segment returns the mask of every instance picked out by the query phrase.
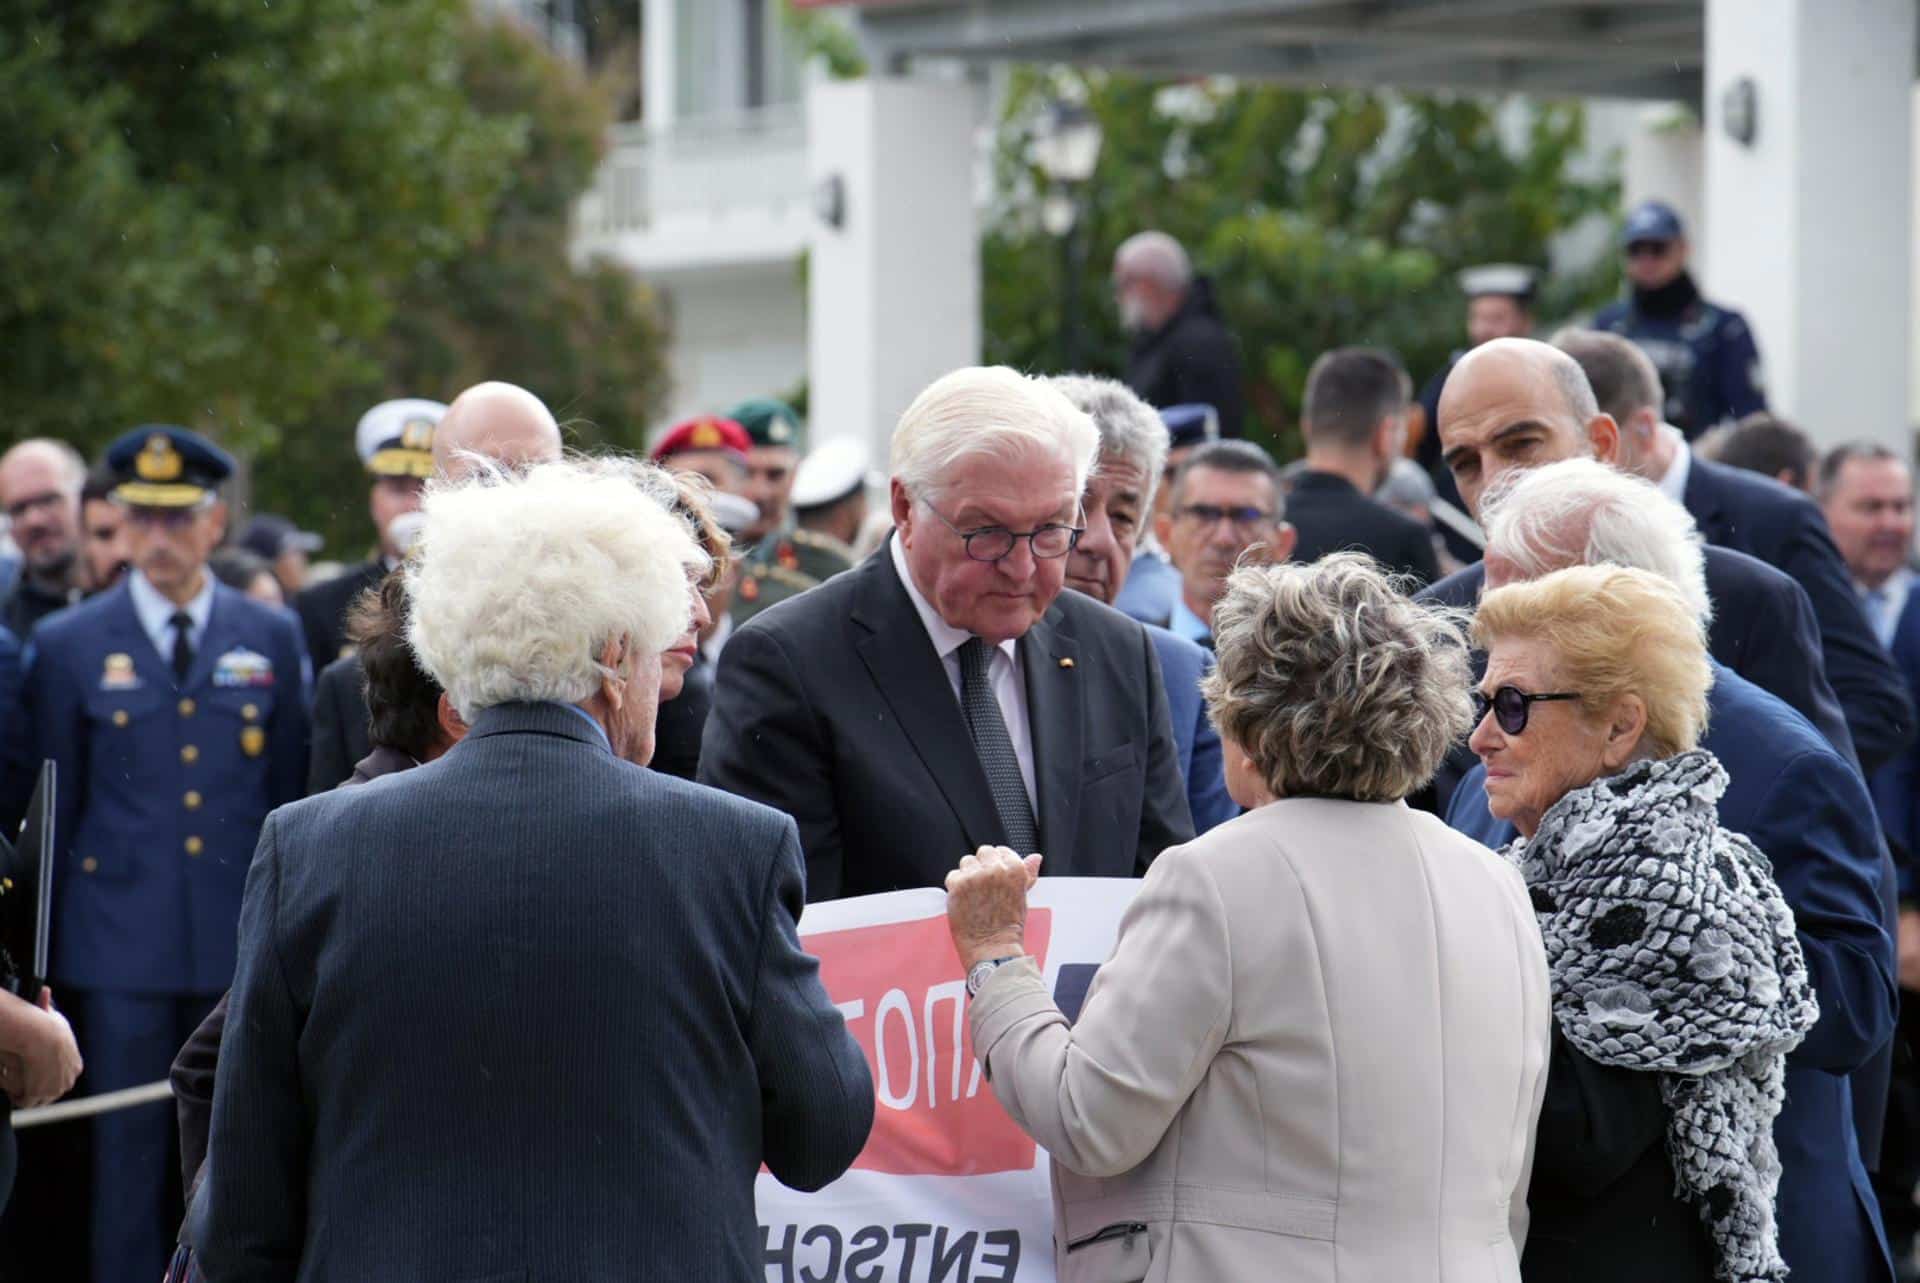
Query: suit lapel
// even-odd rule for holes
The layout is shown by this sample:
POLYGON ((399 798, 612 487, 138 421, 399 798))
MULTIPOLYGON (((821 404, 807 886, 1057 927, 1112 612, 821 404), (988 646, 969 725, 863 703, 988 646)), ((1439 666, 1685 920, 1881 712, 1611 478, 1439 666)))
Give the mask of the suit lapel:
POLYGON ((159 654, 141 622, 133 603, 131 592, 124 580, 113 591, 118 595, 112 604, 110 619, 112 642, 116 652, 129 655, 142 682, 150 682, 162 689, 172 686, 170 657, 159 654))
POLYGON ((187 679, 179 688, 184 692, 198 689, 210 681, 217 658, 232 647, 234 604, 229 591, 224 585, 216 584, 207 623, 194 655, 187 679))
POLYGON ((1080 799, 1080 768, 1084 754, 1083 725, 1084 678, 1078 666, 1077 645, 1056 605, 1019 642, 1027 699, 1042 852, 1053 862, 1048 872, 1057 875, 1071 875, 1080 799))
POLYGON ((1683 490, 1683 506, 1694 518, 1704 540, 1711 544, 1723 542, 1723 527, 1721 490, 1712 474, 1712 469, 1717 466, 1695 454, 1690 459, 1687 477, 1683 490))
POLYGON ((959 821, 970 846, 1004 843, 1005 838, 988 784, 945 669, 892 564, 890 548, 885 546, 856 572, 863 578, 852 621, 867 634, 855 641, 856 650, 914 749, 959 821))

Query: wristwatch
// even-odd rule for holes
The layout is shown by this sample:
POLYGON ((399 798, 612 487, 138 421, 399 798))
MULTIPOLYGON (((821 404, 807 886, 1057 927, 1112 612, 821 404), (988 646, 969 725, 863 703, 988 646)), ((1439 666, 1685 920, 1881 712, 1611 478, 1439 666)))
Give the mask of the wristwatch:
POLYGON ((1026 955, 1011 955, 977 962, 968 972, 966 978, 966 991, 969 999, 974 998, 999 967, 1022 959, 1026 955))

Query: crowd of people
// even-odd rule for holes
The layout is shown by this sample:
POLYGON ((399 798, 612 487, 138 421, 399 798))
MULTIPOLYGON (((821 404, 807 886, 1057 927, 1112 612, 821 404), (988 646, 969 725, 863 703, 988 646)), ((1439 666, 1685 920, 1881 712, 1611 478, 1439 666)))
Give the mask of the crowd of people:
POLYGON ((1063 1278, 1877 1281, 1909 1277, 1920 1126, 1899 990, 1920 987, 1915 720, 1920 654, 1910 462, 1872 444, 1828 450, 1759 406, 1757 354, 1737 314, 1699 299, 1678 218, 1656 205, 1628 217, 1629 302, 1546 342, 1530 337, 1532 277, 1506 266, 1466 278, 1472 340, 1421 393, 1392 352, 1342 346, 1313 362, 1302 407, 1303 458, 1286 469, 1241 432, 1237 358, 1185 251, 1158 232, 1129 239, 1114 265, 1115 300, 1136 339, 1128 380, 967 367, 933 381, 900 416, 883 473, 851 439, 814 442, 790 406, 760 398, 661 432, 647 458, 572 453, 546 404, 508 382, 373 406, 353 436, 367 474, 372 556, 326 575, 314 537, 269 514, 227 537, 235 460, 205 435, 165 424, 131 429, 91 465, 64 442, 31 440, 0 455, 0 497, 19 556, 0 608, 0 825, 15 832, 47 760, 57 767, 51 989, 33 1004, 0 990, 0 1088, 16 1107, 170 1081, 173 1097, 34 1136, 7 1216, 4 1268, 30 1278, 451 1278, 762 1277, 753 1177, 818 1189, 860 1154, 877 1108, 870 1071, 797 933, 805 902, 943 885, 973 1043, 995 1097, 1050 1156, 1063 1278), (1025 942, 1026 896, 1039 875, 1145 879, 1078 1016, 1063 1014, 1025 942))

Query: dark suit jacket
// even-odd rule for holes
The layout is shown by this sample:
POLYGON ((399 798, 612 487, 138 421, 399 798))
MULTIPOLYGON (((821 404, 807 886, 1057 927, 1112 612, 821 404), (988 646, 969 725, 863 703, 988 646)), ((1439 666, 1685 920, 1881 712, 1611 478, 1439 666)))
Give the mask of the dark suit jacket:
POLYGON ((1869 773, 1915 741, 1915 706, 1900 675, 1873 634, 1821 512, 1806 496, 1761 476, 1695 456, 1691 458, 1683 500, 1708 543, 1750 554, 1789 575, 1805 590, 1817 621, 1826 676, 1845 714, 1859 762, 1869 773))
POLYGON ((1439 579, 1438 564, 1430 534, 1421 524, 1367 497, 1345 479, 1332 474, 1308 470, 1296 477, 1286 502, 1286 518, 1299 534, 1292 560, 1309 564, 1334 551, 1355 550, 1369 554, 1389 571, 1416 577, 1422 585, 1439 579))
POLYGON ((371 752, 369 711, 366 701, 364 672, 358 655, 348 655, 325 665, 316 682, 306 793, 310 795, 337 788, 351 776, 355 765, 371 752))
MULTIPOLYGON (((1920 866, 1920 749, 1909 748, 1875 770, 1869 781, 1884 828, 1890 839, 1896 839, 1905 853, 1906 863, 1900 870, 1900 889, 1903 899, 1911 899, 1917 891, 1915 872, 1920 866)), ((1891 657, 1916 699, 1920 701, 1920 591, 1913 591, 1908 597, 1890 647, 1891 657)))
POLYGON ((248 883, 239 965, 217 1078, 207 1178, 194 1210, 193 1240, 210 1283, 299 1279, 571 1280, 651 1276, 760 1282, 764 1274, 752 1187, 760 1164, 794 1187, 812 1190, 841 1174, 866 1142, 875 1098, 866 1063, 800 946, 801 856, 793 822, 771 810, 619 761, 575 709, 513 703, 484 711, 460 745, 429 765, 283 807, 267 823, 248 883))
MULTIPOLYGON (((760 614, 732 635, 721 655, 700 768, 701 781, 766 803, 795 817, 806 853, 808 899, 819 900, 911 887, 938 886, 963 855, 1005 838, 988 783, 943 666, 884 546, 861 566, 760 614)), ((1190 840, 1194 833, 1157 658, 1142 625, 1078 592, 1065 591, 1019 643, 1032 736, 1040 838, 1047 874, 1079 876, 1137 876, 1164 848, 1190 840)))
POLYGON ((655 749, 650 765, 654 770, 688 780, 696 779, 704 730, 712 704, 714 666, 702 651, 688 672, 681 693, 675 698, 659 705, 655 733, 655 749))
MULTIPOLYGON (((1730 778, 1719 808, 1722 827, 1747 835, 1767 856, 1794 916, 1821 1010, 1818 1023, 1788 1061, 1787 1100, 1774 1128, 1783 1168, 1777 1206, 1781 1247, 1797 1283, 1851 1283, 1887 1277, 1876 1203, 1866 1175, 1863 1152, 1877 1147, 1874 1118, 1859 1119, 1852 1092, 1876 1090, 1875 1066, 1891 1036, 1895 1015, 1893 944, 1883 920, 1884 845, 1860 776, 1806 721, 1778 699, 1716 664, 1704 747, 1720 759, 1730 778)), ((1476 765, 1457 789, 1447 816, 1450 826, 1491 846, 1511 840, 1515 831, 1487 811, 1483 767, 1476 765)))
POLYGON ((346 646, 345 619, 348 608, 364 591, 378 586, 387 573, 384 563, 377 559, 347 569, 340 575, 305 589, 296 595, 292 604, 299 618, 314 671, 318 672, 341 657, 346 646))

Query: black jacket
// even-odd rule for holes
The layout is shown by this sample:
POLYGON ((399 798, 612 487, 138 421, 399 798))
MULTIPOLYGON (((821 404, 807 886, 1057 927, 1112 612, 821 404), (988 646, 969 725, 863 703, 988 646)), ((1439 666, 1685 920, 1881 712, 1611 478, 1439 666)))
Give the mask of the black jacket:
POLYGON ((316 682, 307 786, 308 796, 338 787, 352 775, 356 764, 371 752, 369 714, 366 698, 364 670, 357 654, 351 654, 325 665, 316 682))
POLYGON ((714 666, 701 651, 687 674, 680 695, 660 704, 656 720, 655 749, 650 765, 652 769, 687 780, 696 780, 704 729, 712 704, 714 666))
POLYGON ((1286 502, 1286 518, 1299 534, 1292 560, 1308 564, 1334 551, 1354 550, 1366 553, 1391 572, 1415 577, 1423 586, 1439 578, 1437 558, 1429 531, 1414 520, 1367 497, 1345 479, 1334 474, 1309 470, 1297 476, 1286 502))
MULTIPOLYGON (((963 855, 1007 840, 947 672, 895 569, 888 545, 859 567, 757 615, 733 634, 720 658, 699 772, 701 782, 765 803, 796 818, 807 858, 807 898, 817 900, 940 884, 963 855)), ((1031 731, 1040 840, 1048 874, 1138 877, 1161 851, 1195 836, 1156 653, 1143 625, 1081 593, 1066 590, 1019 642, 1031 731)))
POLYGON ((346 648, 345 618, 348 608, 364 591, 378 586, 387 573, 385 564, 378 559, 346 569, 342 574, 308 588, 296 595, 292 604, 301 624, 309 658, 316 674, 342 656, 346 648))
POLYGON ((1241 360, 1235 341, 1222 322, 1206 278, 1195 278, 1179 311, 1161 329, 1136 337, 1130 350, 1126 382, 1143 399, 1157 408, 1183 404, 1207 404, 1216 408, 1222 437, 1242 436, 1244 412, 1241 360))

